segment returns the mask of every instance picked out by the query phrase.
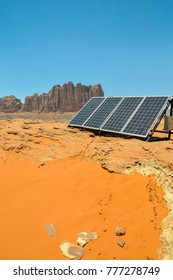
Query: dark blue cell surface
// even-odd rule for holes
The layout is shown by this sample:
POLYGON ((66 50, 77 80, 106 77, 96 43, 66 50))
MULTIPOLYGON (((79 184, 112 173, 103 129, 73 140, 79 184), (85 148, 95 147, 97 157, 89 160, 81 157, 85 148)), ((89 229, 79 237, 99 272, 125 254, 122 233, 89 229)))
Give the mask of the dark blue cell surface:
POLYGON ((82 125, 94 111, 101 103, 105 98, 103 97, 93 97, 95 98, 91 98, 84 106, 75 116, 70 122, 69 125, 75 125, 82 126, 82 125))
POLYGON ((90 118, 84 123, 84 127, 87 127, 97 129, 95 128, 99 129, 101 125, 109 115, 112 111, 115 108, 122 98, 120 97, 109 97, 105 99, 105 100, 98 108, 90 118))
POLYGON ((147 135, 148 131, 152 126, 168 98, 168 97, 161 96, 159 97, 146 97, 146 98, 133 117, 126 127, 124 128, 123 132, 125 133, 139 135, 143 136, 147 135))
POLYGON ((123 127, 130 117, 134 111, 140 103, 142 101, 143 97, 126 97, 123 101, 111 116, 107 121, 102 128, 102 130, 117 132, 120 132, 123 127))

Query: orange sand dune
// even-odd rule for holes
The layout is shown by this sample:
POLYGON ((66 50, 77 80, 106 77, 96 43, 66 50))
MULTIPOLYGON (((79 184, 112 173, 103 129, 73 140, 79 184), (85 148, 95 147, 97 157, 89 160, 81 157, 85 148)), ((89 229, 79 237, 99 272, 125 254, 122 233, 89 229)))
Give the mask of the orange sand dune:
POLYGON ((5 161, 0 161, 0 202, 1 223, 0 230, 0 259, 63 259, 68 259, 63 256, 59 246, 65 240, 76 243, 78 234, 82 231, 96 231, 98 234, 98 239, 90 242, 85 246, 86 252, 82 259, 158 259, 157 251, 162 245, 159 239, 161 232, 161 222, 167 214, 167 210, 161 187, 155 186, 154 176, 145 177, 137 173, 134 175, 128 176, 109 173, 105 170, 101 168, 100 164, 96 162, 87 162, 83 160, 78 156, 65 159, 55 159, 43 165, 35 161, 19 160, 14 160, 14 156, 8 156, 5 161), (121 237, 125 242, 123 249, 116 244, 118 238, 115 234, 115 228, 123 225, 126 229, 126 235, 121 237), (53 223, 57 234, 53 237, 49 237, 44 226, 48 223, 53 223))

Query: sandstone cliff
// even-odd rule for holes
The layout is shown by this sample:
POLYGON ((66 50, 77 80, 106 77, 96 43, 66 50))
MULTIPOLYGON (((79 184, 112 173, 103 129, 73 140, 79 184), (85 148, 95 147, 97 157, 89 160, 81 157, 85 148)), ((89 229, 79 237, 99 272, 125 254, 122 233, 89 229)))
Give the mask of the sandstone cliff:
POLYGON ((25 103, 24 101, 23 111, 32 112, 32 111, 43 112, 54 112, 59 111, 63 113, 64 112, 75 112, 79 110, 91 97, 97 96, 101 96, 105 95, 100 84, 98 84, 91 86, 86 86, 79 83, 75 86, 72 82, 67 82, 69 83, 65 83, 63 86, 57 85, 53 86, 51 90, 47 93, 42 93, 44 94, 38 95, 36 92, 34 95, 25 97, 25 103))
POLYGON ((104 96, 104 93, 100 84, 98 84, 91 86, 81 85, 83 84, 79 83, 75 86, 72 82, 68 82, 61 86, 59 84, 52 87, 52 88, 48 93, 44 93, 40 95, 36 93, 31 96, 26 96, 24 104, 18 99, 13 95, 0 98, 0 112, 9 113, 13 113, 21 111, 32 112, 62 112, 60 113, 69 112, 76 112, 81 109, 81 108, 91 97, 98 96, 104 96))
POLYGON ((12 113, 20 111, 22 107, 22 103, 19 98, 18 100, 15 96, 11 95, 12 96, 7 96, 0 98, 0 112, 8 113, 12 113))

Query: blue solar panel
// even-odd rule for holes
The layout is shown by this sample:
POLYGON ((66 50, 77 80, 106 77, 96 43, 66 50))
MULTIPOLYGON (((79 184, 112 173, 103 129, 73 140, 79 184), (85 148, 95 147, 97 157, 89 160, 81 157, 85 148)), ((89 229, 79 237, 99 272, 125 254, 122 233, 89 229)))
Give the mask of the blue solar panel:
POLYGON ((109 131, 120 132, 123 127, 129 118, 140 103, 141 102, 143 98, 141 97, 125 97, 123 101, 103 126, 101 129, 104 130, 109 131))
POLYGON ((156 119, 168 98, 163 96, 161 97, 146 97, 144 101, 136 113, 124 129, 123 132, 124 133, 131 134, 135 134, 143 136, 145 136, 149 133, 148 132, 156 119))
POLYGON ((69 126, 77 126, 87 128, 95 129, 99 131, 106 131, 125 135, 129 135, 146 138, 151 135, 166 111, 173 99, 166 96, 157 96, 143 97, 137 96, 139 97, 97 97, 90 99, 86 105, 79 111, 74 118, 70 121, 69 126))
POLYGON ((69 125, 81 126, 95 110, 104 100, 106 98, 102 97, 94 97, 90 99, 85 105, 74 117, 70 122, 69 125))
POLYGON ((115 107, 116 106, 117 106, 122 98, 120 97, 109 97, 105 99, 105 100, 97 109, 91 116, 83 125, 85 127, 97 129, 99 129, 104 120, 106 119, 115 107))

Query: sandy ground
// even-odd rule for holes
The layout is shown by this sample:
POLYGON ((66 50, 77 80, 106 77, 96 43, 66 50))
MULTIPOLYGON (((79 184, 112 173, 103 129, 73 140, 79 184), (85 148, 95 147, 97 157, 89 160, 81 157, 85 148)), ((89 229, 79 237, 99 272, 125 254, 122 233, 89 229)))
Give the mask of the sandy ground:
POLYGON ((0 176, 1 180, 0 187, 0 210, 1 216, 0 239, 0 259, 39 259, 56 259, 63 260, 68 258, 63 256, 60 245, 63 241, 76 242, 78 234, 84 231, 89 232, 94 231, 98 233, 98 239, 91 241, 85 245, 86 251, 82 258, 83 260, 100 259, 173 259, 171 229, 173 220, 171 214, 172 196, 173 145, 172 141, 153 142, 149 143, 135 139, 124 139, 115 137, 97 136, 90 132, 66 127, 67 123, 63 122, 59 123, 54 121, 20 119, 0 120, 0 176), (126 234, 120 237, 126 243, 122 249, 117 243, 119 238, 115 233, 115 229, 118 225, 126 228, 126 234), (55 235, 50 237, 46 229, 46 224, 53 224, 56 231, 55 235))

